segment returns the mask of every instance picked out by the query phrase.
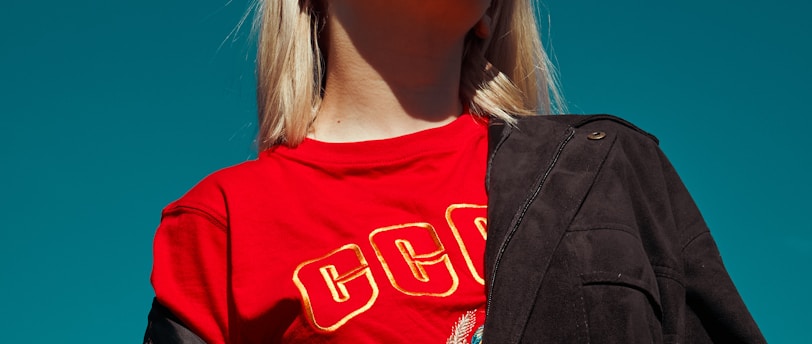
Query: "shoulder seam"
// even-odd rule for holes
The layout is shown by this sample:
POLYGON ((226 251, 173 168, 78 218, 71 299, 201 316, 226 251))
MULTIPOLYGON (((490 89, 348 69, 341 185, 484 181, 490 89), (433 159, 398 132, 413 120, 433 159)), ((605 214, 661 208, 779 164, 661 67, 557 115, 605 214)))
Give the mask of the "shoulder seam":
POLYGON ((621 125, 641 134, 654 142, 654 143, 659 145, 659 140, 653 135, 631 123, 619 117, 608 114, 591 114, 587 115, 579 114, 562 114, 558 115, 540 115, 537 117, 541 117, 576 128, 580 128, 590 123, 604 120, 613 122, 621 125))
POLYGON ((211 211, 203 208, 209 208, 199 204, 197 205, 175 205, 169 208, 164 212, 164 216, 176 213, 187 212, 196 214, 206 219, 220 229, 220 230, 227 231, 227 226, 222 218, 224 218, 223 216, 219 216, 215 214, 211 211))
POLYGON ((680 251, 683 252, 697 240, 704 235, 709 234, 711 234, 709 230, 705 229, 696 234, 688 240, 683 244, 680 251))
POLYGON ((572 124, 575 128, 581 127, 592 122, 603 120, 607 120, 615 122, 621 124, 642 134, 647 137, 653 141, 657 144, 659 144, 659 139, 655 136, 640 128, 628 121, 616 116, 607 114, 597 114, 595 115, 591 115, 585 116, 578 121, 572 124))

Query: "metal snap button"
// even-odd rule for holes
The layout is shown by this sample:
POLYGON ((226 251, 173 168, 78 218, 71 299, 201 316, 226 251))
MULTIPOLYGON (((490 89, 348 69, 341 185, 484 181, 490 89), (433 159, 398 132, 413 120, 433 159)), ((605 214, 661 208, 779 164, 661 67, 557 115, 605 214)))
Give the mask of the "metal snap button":
POLYGON ((598 140, 603 139, 606 135, 606 133, 601 131, 595 131, 586 136, 588 137, 587 138, 591 140, 598 140))

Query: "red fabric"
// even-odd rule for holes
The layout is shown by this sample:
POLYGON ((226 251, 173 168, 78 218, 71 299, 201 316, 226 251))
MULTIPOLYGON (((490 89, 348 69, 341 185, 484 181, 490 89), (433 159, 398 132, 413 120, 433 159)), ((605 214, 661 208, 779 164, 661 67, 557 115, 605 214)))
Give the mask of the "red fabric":
POLYGON ((262 153, 258 159, 216 172, 166 208, 155 238, 152 282, 158 299, 208 343, 277 342, 442 343, 450 336, 456 323, 469 336, 484 320, 483 258, 486 210, 485 175, 487 152, 487 126, 468 114, 447 125, 391 139, 351 143, 327 143, 307 140, 295 149, 277 147, 262 153))

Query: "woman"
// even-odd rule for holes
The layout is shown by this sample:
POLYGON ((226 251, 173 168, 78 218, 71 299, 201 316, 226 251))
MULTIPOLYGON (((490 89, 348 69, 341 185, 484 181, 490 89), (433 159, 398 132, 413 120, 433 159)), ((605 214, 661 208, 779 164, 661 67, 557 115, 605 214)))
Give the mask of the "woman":
POLYGON ((155 241, 152 283, 157 293, 144 341, 158 343, 350 342, 354 343, 427 342, 474 343, 553 342, 764 342, 725 271, 713 242, 693 202, 651 136, 612 116, 529 116, 551 110, 550 96, 557 98, 554 78, 541 48, 530 0, 323 0, 264 0, 261 4, 261 32, 258 56, 260 131, 260 158, 214 173, 165 209, 155 241))

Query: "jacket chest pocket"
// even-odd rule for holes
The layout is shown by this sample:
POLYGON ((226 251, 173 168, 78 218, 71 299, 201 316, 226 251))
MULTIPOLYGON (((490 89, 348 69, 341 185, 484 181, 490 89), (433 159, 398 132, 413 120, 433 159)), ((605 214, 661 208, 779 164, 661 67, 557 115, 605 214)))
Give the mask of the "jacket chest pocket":
POLYGON ((633 231, 619 227, 572 231, 568 234, 564 244, 572 258, 570 266, 579 281, 580 304, 583 320, 586 325, 583 329, 588 337, 590 343, 662 343, 663 337, 661 324, 662 310, 655 274, 642 244, 633 231))

